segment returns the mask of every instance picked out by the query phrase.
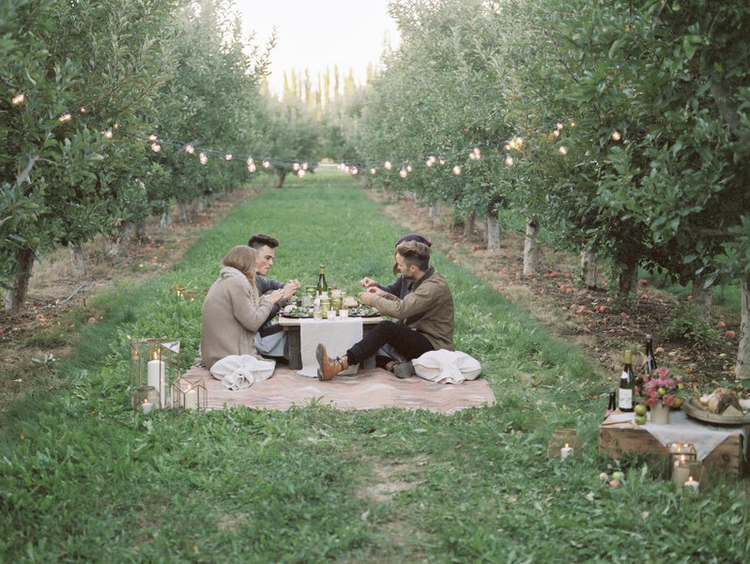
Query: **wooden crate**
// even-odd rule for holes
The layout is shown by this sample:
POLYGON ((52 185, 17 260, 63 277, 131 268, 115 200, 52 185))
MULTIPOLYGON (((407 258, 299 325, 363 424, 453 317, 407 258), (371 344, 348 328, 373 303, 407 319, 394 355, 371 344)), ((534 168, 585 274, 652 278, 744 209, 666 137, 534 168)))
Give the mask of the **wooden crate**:
MULTIPOLYGON (((599 454, 608 456, 614 459, 618 459, 625 454, 629 453, 641 455, 653 455, 654 459, 663 462, 666 466, 667 460, 666 447, 643 427, 628 423, 608 424, 604 423, 599 429, 599 454)), ((715 472, 719 472, 738 477, 742 476, 747 470, 746 460, 747 454, 743 433, 739 429, 736 434, 732 434, 722 442, 703 460, 703 464, 715 472)))

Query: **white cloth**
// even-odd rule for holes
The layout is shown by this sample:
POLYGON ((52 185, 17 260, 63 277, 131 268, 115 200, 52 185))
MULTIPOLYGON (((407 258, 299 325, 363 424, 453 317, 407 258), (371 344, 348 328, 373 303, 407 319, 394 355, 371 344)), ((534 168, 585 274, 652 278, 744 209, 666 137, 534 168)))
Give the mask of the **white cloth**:
POLYGON ((266 380, 272 376, 276 362, 273 360, 260 360, 251 355, 230 355, 219 360, 211 367, 210 371, 213 376, 220 381, 229 389, 234 391, 244 389, 250 387, 254 382, 266 380))
POLYGON ((438 383, 449 383, 456 384, 468 380, 474 380, 481 374, 482 368, 480 362, 464 352, 441 349, 427 352, 411 361, 417 376, 438 383))
MULTIPOLYGON (((744 436, 743 444, 747 444, 750 427, 746 426, 732 427, 719 427, 700 422, 688 417, 684 411, 671 411, 669 424, 651 424, 650 419, 642 427, 658 440, 664 446, 676 442, 693 444, 699 461, 704 460, 719 445, 730 436, 740 433, 744 436)), ((634 422, 634 412, 612 414, 607 421, 634 422)))
MULTIPOLYGON (((343 319, 338 317, 335 319, 316 320, 306 318, 300 319, 300 343, 302 367, 297 373, 308 377, 317 377, 318 364, 316 356, 316 351, 318 343, 325 345, 330 358, 345 355, 347 350, 363 338, 363 322, 361 317, 343 319)), ((345 375, 356 373, 358 365, 354 364, 341 373, 345 375)))

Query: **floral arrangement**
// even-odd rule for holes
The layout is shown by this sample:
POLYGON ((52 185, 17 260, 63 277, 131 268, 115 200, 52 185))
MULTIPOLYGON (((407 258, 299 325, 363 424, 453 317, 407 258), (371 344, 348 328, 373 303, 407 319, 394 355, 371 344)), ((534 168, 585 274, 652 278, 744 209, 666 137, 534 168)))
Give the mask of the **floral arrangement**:
POLYGON ((649 374, 643 375, 643 381, 640 392, 644 398, 645 404, 650 407, 660 404, 670 407, 678 408, 684 403, 679 393, 683 390, 684 386, 682 375, 670 376, 669 369, 661 367, 656 369, 649 374))

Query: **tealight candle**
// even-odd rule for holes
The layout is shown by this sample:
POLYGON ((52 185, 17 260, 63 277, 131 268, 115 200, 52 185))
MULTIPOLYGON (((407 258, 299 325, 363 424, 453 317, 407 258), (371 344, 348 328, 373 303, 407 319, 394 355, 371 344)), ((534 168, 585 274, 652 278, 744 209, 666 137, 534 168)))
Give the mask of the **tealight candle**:
POLYGON ((560 452, 561 456, 561 459, 564 460, 573 454, 573 448, 570 447, 568 443, 566 443, 564 447, 562 447, 560 452))
POLYGON ((153 408, 153 404, 148 401, 148 399, 144 399, 142 404, 141 406, 142 412, 144 415, 148 415, 152 409, 153 408))
POLYGON ((698 481, 694 480, 693 476, 691 474, 688 479, 684 484, 685 489, 686 488, 691 488, 693 489, 693 493, 698 493, 699 491, 699 487, 700 485, 698 481))

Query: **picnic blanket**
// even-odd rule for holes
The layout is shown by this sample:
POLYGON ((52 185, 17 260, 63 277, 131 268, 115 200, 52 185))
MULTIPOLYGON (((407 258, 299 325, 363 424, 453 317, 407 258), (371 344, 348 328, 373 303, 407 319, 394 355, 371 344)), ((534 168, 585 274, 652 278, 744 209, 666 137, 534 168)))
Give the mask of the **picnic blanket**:
POLYGON ((393 407, 411 409, 424 409, 437 412, 451 413, 461 409, 495 404, 495 396, 486 379, 467 380, 459 384, 448 384, 436 383, 417 377, 400 380, 389 372, 381 369, 361 369, 353 376, 338 376, 327 383, 300 375, 284 366, 277 366, 271 378, 261 381, 257 381, 248 388, 241 390, 229 390, 206 369, 194 366, 183 375, 190 377, 202 377, 207 391, 207 409, 220 409, 224 407, 244 406, 260 409, 286 410, 293 406, 306 406, 314 402, 343 410, 360 410, 393 407))

